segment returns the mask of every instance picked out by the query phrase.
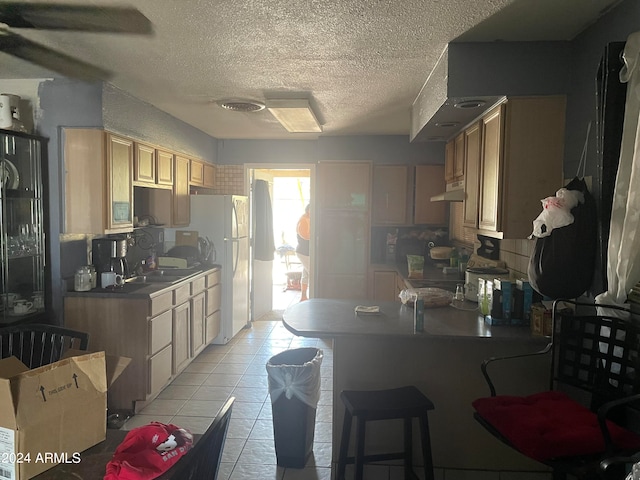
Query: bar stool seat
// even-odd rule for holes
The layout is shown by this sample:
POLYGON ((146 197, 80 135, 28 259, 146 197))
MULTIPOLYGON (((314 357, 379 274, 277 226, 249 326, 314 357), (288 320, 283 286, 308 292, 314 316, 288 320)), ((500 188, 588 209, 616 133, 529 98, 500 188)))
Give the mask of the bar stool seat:
POLYGON ((433 480, 433 469, 427 411, 434 410, 434 404, 414 386, 405 386, 400 388, 370 391, 342 391, 340 397, 345 406, 345 412, 338 463, 338 471, 337 480, 344 480, 347 464, 355 463, 355 480, 362 480, 364 464, 376 461, 404 459, 405 479, 418 479, 412 468, 413 458, 413 449, 412 422, 413 418, 418 418, 420 423, 422 449, 425 479, 433 480), (401 418, 404 422, 404 451, 396 453, 384 453, 372 455, 364 455, 365 426, 367 421, 385 420, 401 418), (351 431, 352 420, 355 416, 356 422, 355 456, 351 457, 347 456, 351 431))

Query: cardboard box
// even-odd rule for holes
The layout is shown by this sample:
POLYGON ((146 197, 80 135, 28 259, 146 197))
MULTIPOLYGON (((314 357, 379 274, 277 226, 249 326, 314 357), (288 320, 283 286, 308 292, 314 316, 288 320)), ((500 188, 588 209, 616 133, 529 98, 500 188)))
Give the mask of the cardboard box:
POLYGON ((542 303, 538 303, 531 306, 531 331, 533 335, 551 336, 552 332, 552 314, 551 310, 546 308, 542 303))
POLYGON ((87 353, 66 358, 54 363, 30 370, 15 357, 0 360, 0 458, 9 460, 0 464, 5 478, 15 480, 27 480, 60 463, 81 462, 81 452, 104 440, 106 435, 106 418, 108 377, 112 382, 126 366, 127 360, 115 359, 108 369, 104 352, 87 353))

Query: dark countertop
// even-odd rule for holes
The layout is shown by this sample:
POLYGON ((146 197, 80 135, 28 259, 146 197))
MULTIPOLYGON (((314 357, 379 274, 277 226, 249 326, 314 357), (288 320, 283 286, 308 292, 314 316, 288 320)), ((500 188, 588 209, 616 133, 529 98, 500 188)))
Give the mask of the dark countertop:
POLYGON ((176 282, 133 283, 129 282, 120 287, 108 288, 97 288, 84 292, 78 292, 71 290, 64 293, 65 297, 81 297, 85 296, 104 298, 152 298, 162 293, 168 289, 172 289, 178 287, 182 282, 192 280, 201 274, 222 267, 219 265, 212 265, 195 270, 194 273, 184 276, 183 280, 176 282))
MULTIPOLYGON (((398 302, 383 302, 377 303, 381 311, 380 315, 355 315, 354 307, 358 305, 377 305, 372 301, 316 299, 311 299, 292 305, 283 313, 283 323, 288 330, 297 335, 317 338, 324 337, 369 336, 373 337, 380 336, 403 338, 425 338, 444 337, 464 339, 529 339, 539 340, 542 345, 549 340, 544 337, 531 336, 530 326, 494 326, 486 325, 482 316, 475 310, 471 311, 461 310, 451 307, 429 308, 425 309, 424 322, 424 333, 413 333, 413 308, 398 302)), ((463 308, 473 308, 476 304, 464 301, 463 308)))
POLYGON ((437 267, 430 261, 425 263, 422 279, 416 279, 412 282, 408 277, 408 265, 405 263, 385 263, 371 264, 369 268, 376 270, 382 270, 395 271, 404 278, 408 288, 418 288, 422 286, 426 283, 440 284, 449 284, 464 283, 464 272, 445 274, 442 267, 437 267))

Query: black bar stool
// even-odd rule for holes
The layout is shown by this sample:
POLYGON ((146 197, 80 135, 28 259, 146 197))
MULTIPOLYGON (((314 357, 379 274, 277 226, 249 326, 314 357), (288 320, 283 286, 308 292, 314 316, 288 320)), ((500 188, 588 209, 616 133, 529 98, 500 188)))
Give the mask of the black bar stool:
POLYGON ((426 480, 434 480, 428 420, 428 411, 434 409, 433 403, 413 385, 399 388, 373 391, 342 391, 340 396, 346 408, 345 413, 339 455, 337 480, 344 480, 347 464, 355 463, 355 480, 362 480, 364 464, 376 461, 404 459, 405 480, 418 479, 412 468, 413 459, 412 418, 417 417, 420 423, 424 471, 426 480), (364 455, 365 426, 367 421, 384 420, 390 419, 404 419, 404 451, 397 453, 388 453, 372 455, 364 455), (347 457, 353 416, 356 418, 357 428, 355 443, 356 452, 354 457, 347 457))

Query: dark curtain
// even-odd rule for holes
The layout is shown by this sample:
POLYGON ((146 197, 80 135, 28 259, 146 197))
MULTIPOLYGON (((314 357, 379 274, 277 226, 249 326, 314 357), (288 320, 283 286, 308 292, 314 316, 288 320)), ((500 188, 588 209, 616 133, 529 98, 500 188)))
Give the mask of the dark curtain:
POLYGON ((605 46, 605 50, 600 62, 596 79, 596 106, 597 148, 599 168, 598 172, 601 188, 600 203, 599 240, 600 274, 596 278, 594 292, 606 291, 608 286, 607 275, 607 254, 612 205, 619 160, 624 119, 627 84, 620 82, 620 71, 623 65, 621 55, 625 46, 625 42, 612 42, 605 46))
POLYGON ((254 184, 254 203, 253 207, 255 222, 254 221, 255 231, 254 240, 255 256, 255 260, 272 261, 274 258, 274 253, 275 249, 273 227, 273 216, 270 196, 267 182, 263 180, 256 180, 254 184))

